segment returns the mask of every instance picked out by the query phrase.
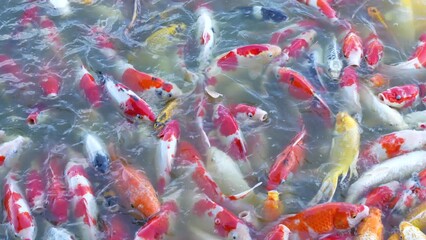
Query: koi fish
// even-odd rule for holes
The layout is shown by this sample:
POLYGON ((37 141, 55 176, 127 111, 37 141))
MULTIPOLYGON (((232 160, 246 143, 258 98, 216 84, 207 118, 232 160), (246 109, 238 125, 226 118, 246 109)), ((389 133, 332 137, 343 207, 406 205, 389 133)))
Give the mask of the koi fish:
POLYGON ((235 239, 248 240, 252 239, 250 235, 249 229, 246 224, 229 211, 211 200, 205 196, 196 196, 194 199, 194 203, 191 210, 192 214, 196 217, 196 223, 201 224, 204 228, 208 228, 205 230, 214 233, 220 237, 230 239, 235 239))
POLYGON ((399 63, 394 64, 390 66, 388 66, 392 69, 402 70, 419 69, 424 68, 426 65, 426 44, 425 46, 426 40, 426 34, 422 34, 419 38, 416 48, 412 55, 409 57, 407 61, 399 63))
POLYGON ((279 224, 275 227, 266 235, 265 240, 288 240, 291 233, 289 229, 284 225, 283 224, 279 224))
POLYGON ((158 130, 163 128, 166 124, 171 118, 175 110, 179 105, 180 101, 177 99, 173 99, 169 101, 168 101, 165 106, 158 115, 155 121, 154 125, 154 129, 158 130))
POLYGON ((139 219, 144 218, 149 218, 160 211, 160 202, 154 188, 148 178, 142 171, 138 170, 131 166, 123 163, 120 159, 113 159, 111 166, 111 174, 114 188, 118 194, 122 203, 126 209, 134 209, 137 213, 136 217, 139 219))
POLYGON ((180 126, 178 120, 173 120, 167 123, 167 124, 158 136, 160 139, 159 145, 158 143, 157 148, 155 163, 155 168, 156 166, 158 193, 163 194, 166 186, 170 181, 170 175, 174 161, 176 153, 177 147, 177 143, 180 136, 180 126))
POLYGON ((368 216, 369 217, 364 218, 358 226, 357 231, 357 235, 355 239, 356 240, 362 240, 366 239, 373 240, 379 240, 383 239, 383 233, 382 212, 377 208, 370 208, 370 212, 368 216))
POLYGON ((355 68, 351 66, 347 66, 343 71, 339 85, 340 88, 338 92, 339 93, 339 97, 342 101, 341 111, 345 111, 351 114, 355 114, 359 119, 361 118, 362 110, 360 102, 359 92, 359 86, 358 75, 355 68))
POLYGON ((362 41, 358 34, 352 30, 348 32, 346 36, 344 37, 342 49, 344 57, 346 58, 348 65, 354 66, 355 67, 359 67, 360 65, 363 54, 363 50, 362 41))
POLYGON ((336 37, 333 35, 326 49, 327 51, 326 57, 327 71, 328 75, 334 80, 338 80, 341 74, 341 72, 343 67, 343 63, 341 59, 340 53, 341 51, 339 45, 338 45, 336 37))
POLYGON ((262 212, 263 218, 264 220, 269 222, 277 220, 281 215, 284 211, 284 207, 279 197, 279 194, 276 190, 272 190, 267 192, 267 197, 264 202, 262 212))
POLYGON ((116 83, 112 80, 110 76, 101 75, 101 83, 115 105, 119 107, 121 112, 130 122, 141 121, 145 121, 147 120, 153 122, 155 121, 155 116, 151 108, 143 99, 138 96, 132 91, 122 84, 116 83))
POLYGON ((136 232, 134 240, 161 239, 168 235, 173 235, 173 231, 177 216, 178 212, 178 207, 174 201, 169 201, 162 204, 160 212, 148 220, 148 222, 136 232))
POLYGON ((235 119, 232 115, 229 109, 222 105, 223 104, 219 104, 214 107, 214 110, 212 119, 214 125, 217 130, 217 135, 222 144, 225 146, 226 151, 232 156, 237 158, 237 160, 248 161, 247 156, 247 149, 245 141, 241 131, 235 119))
POLYGON ((168 47, 173 46, 173 39, 179 35, 177 34, 183 34, 186 29, 187 26, 183 23, 180 23, 176 24, 170 24, 169 26, 161 28, 149 36, 145 41, 149 50, 156 52, 161 50, 165 51, 168 47))
POLYGON ((426 200, 426 171, 424 170, 417 175, 415 173, 411 178, 405 181, 397 195, 393 201, 392 212, 395 212, 399 214, 405 213, 410 208, 417 205, 425 200, 426 200))
POLYGON ((27 172, 25 182, 25 193, 28 200, 29 205, 33 213, 41 213, 45 208, 45 198, 46 196, 44 192, 45 185, 44 184, 44 180, 41 172, 38 166, 34 166, 27 172))
POLYGON ((400 187, 400 183, 397 181, 391 181, 391 182, 384 184, 381 185, 375 188, 368 193, 360 202, 362 204, 366 205, 371 208, 377 208, 381 210, 382 211, 386 211, 392 208, 392 203, 397 196, 397 192, 400 187))
POLYGON ((403 240, 424 240, 426 239, 426 235, 418 228, 412 224, 406 221, 402 221, 399 226, 401 236, 403 240))
POLYGON ((132 234, 130 230, 129 226, 125 221, 124 223, 123 219, 121 215, 113 214, 115 215, 104 217, 107 219, 103 220, 107 223, 106 235, 106 239, 109 240, 117 240, 128 239, 132 239, 132 234))
POLYGON ((242 12, 243 15, 247 17, 251 17, 257 20, 270 21, 277 23, 281 22, 286 21, 288 17, 285 14, 285 13, 277 9, 262 7, 264 6, 251 6, 247 7, 239 7, 234 10, 237 11, 242 12))
POLYGON ((280 224, 287 226, 291 232, 290 238, 307 239, 317 238, 320 235, 331 233, 335 231, 348 230, 356 226, 365 218, 369 215, 369 206, 353 204, 341 202, 328 203, 320 204, 305 210, 297 214, 286 217, 280 220, 280 224))
POLYGON ((69 201, 68 197, 67 190, 63 177, 63 166, 61 161, 58 156, 51 156, 48 160, 46 171, 47 181, 46 187, 47 203, 47 209, 50 214, 50 221, 55 224, 59 224, 64 223, 68 221, 68 211, 69 201))
POLYGON ((26 200, 19 187, 18 182, 18 177, 15 173, 9 172, 5 178, 5 182, 3 186, 3 192, 4 196, 3 200, 4 212, 6 220, 12 228, 15 235, 21 239, 26 240, 34 240, 36 237, 36 223, 34 217, 31 215, 30 208, 26 200))
POLYGON ((305 66, 305 64, 308 71, 308 72, 306 76, 309 80, 310 78, 311 83, 315 89, 316 89, 320 92, 326 92, 327 88, 323 78, 324 74, 326 71, 324 67, 324 55, 322 47, 320 46, 318 42, 314 44, 313 44, 306 56, 306 65, 304 62, 303 66, 305 66))
POLYGON ((43 91, 44 95, 48 98, 52 99, 57 98, 60 88, 61 83, 57 75, 47 68, 42 75, 41 79, 39 83, 43 91))
POLYGON ((200 39, 200 52, 198 57, 199 69, 204 70, 209 64, 212 57, 213 48, 214 48, 216 40, 216 36, 215 35, 217 31, 215 22, 213 18, 211 9, 204 7, 200 7, 195 11, 198 17, 197 22, 197 39, 200 39))
POLYGON ((414 129, 422 130, 426 129, 426 110, 422 111, 418 111, 409 113, 405 115, 404 116, 404 120, 407 125, 411 128, 416 128, 414 129))
POLYGON ((282 66, 286 63, 292 58, 296 58, 300 56, 302 52, 307 50, 312 44, 317 34, 317 33, 314 29, 310 29, 304 32, 303 32, 299 35, 287 46, 283 48, 281 53, 280 56, 273 60, 273 64, 271 65, 278 66, 282 66))
POLYGON ((364 43, 364 54, 365 60, 368 66, 372 69, 376 68, 376 67, 379 63, 383 57, 384 52, 384 48, 383 44, 375 33, 371 33, 364 43))
POLYGON ((316 0, 312 1, 308 0, 298 0, 298 2, 306 4, 308 6, 314 7, 314 8, 318 10, 329 19, 332 23, 337 21, 338 19, 336 13, 336 11, 332 8, 327 0, 316 0))
POLYGON ((12 140, 5 142, 0 145, 0 167, 11 168, 12 168, 18 159, 22 154, 26 148, 30 145, 31 141, 28 137, 18 136, 12 140))
POLYGON ((55 23, 47 16, 41 16, 40 19, 40 25, 41 31, 45 36, 46 42, 50 44, 53 48, 53 51, 57 54, 61 53, 60 52, 63 47, 62 41, 61 43, 60 35, 55 23))
POLYGON ((390 129, 397 130, 403 130, 409 128, 403 117, 398 111, 382 103, 371 91, 368 87, 361 85, 360 88, 360 101, 363 108, 364 123, 367 125, 372 126, 376 125, 383 126, 390 129), (370 118, 368 122, 366 119, 366 116, 370 118))
POLYGON ((83 91, 86 98, 92 106, 96 108, 100 106, 101 102, 101 90, 99 86, 96 82, 94 78, 87 70, 84 65, 81 65, 80 69, 77 71, 76 75, 76 79, 79 79, 79 86, 82 91, 83 91))
POLYGON ((399 179, 408 177, 414 172, 419 169, 426 168, 426 151, 415 151, 392 158, 386 161, 372 167, 364 173, 350 186, 348 190, 348 194, 346 198, 346 202, 354 202, 358 200, 364 193, 374 187, 384 183, 399 179))
POLYGON ((369 169, 373 165, 381 162, 387 159, 393 158, 400 155, 424 148, 426 145, 426 132, 422 131, 410 130, 403 130, 384 135, 375 140, 364 148, 360 155, 358 165, 363 169, 369 169))
POLYGON ((377 7, 371 7, 373 6, 369 7, 368 6, 367 11, 368 15, 375 20, 380 22, 386 30, 387 28, 388 30, 388 26, 385 21, 383 16, 379 10, 378 11, 377 7))
POLYGON ((108 172, 109 171, 110 163, 110 158, 107 151, 105 146, 101 139, 94 135, 89 133, 84 133, 83 140, 84 144, 84 148, 87 155, 89 164, 96 170, 104 174, 108 172))
POLYGON ((296 23, 292 24, 291 24, 273 33, 269 43, 273 45, 279 45, 283 40, 287 40, 288 37, 296 32, 300 30, 303 31, 307 31, 307 30, 312 28, 318 26, 318 22, 317 21, 309 20, 302 20, 296 23))
POLYGON ((335 132, 336 134, 332 141, 330 152, 330 161, 333 165, 332 169, 328 173, 325 177, 321 186, 318 192, 310 202, 311 206, 319 202, 325 197, 327 202, 331 201, 337 188, 338 180, 339 176, 342 176, 342 181, 349 174, 349 181, 353 175, 357 176, 356 166, 358 158, 360 141, 360 131, 358 123, 346 112, 339 112, 336 117, 335 132))
POLYGON ((426 227, 425 221, 426 217, 426 202, 423 202, 414 208, 406 215, 405 220, 414 226, 420 229, 424 230, 426 227))
POLYGON ((86 171, 84 165, 73 161, 69 161, 66 165, 64 173, 66 182, 71 196, 71 204, 76 222, 78 222, 82 233, 82 238, 87 239, 98 239, 100 233, 97 227, 97 216, 99 212, 95 196, 94 196, 92 187, 89 180, 88 180, 86 171))
POLYGON ((384 91, 378 95, 379 99, 385 104, 391 107, 400 109, 401 108, 405 108, 413 106, 415 103, 419 98, 419 96, 420 90, 418 86, 414 84, 406 84, 408 85, 396 86, 388 89, 384 91))
POLYGON ((287 180, 288 176, 294 172, 303 164, 305 157, 304 139, 307 135, 305 128, 302 128, 301 132, 296 135, 277 157, 274 163, 271 167, 268 175, 267 190, 272 190, 276 189, 279 185, 287 180))
POLYGON ((247 120, 253 120, 257 122, 264 122, 268 119, 268 115, 267 112, 257 107, 245 104, 238 104, 234 105, 228 106, 232 114, 236 119, 244 121, 247 120))

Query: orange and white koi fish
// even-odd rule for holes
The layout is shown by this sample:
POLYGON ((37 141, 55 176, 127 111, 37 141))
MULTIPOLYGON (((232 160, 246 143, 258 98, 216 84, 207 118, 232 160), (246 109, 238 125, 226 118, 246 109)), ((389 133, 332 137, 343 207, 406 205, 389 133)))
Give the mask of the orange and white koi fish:
POLYGON ((99 212, 95 196, 94 196, 92 187, 87 177, 87 174, 85 169, 86 167, 84 163, 78 163, 71 160, 67 164, 64 172, 65 178, 71 198, 71 203, 73 214, 79 224, 81 231, 81 237, 85 239, 96 239, 100 236, 100 232, 97 226, 98 222, 98 216, 99 212))
POLYGON ((304 127, 301 132, 296 135, 277 157, 274 163, 269 170, 267 186, 267 190, 275 190, 281 183, 285 182, 290 175, 296 171, 303 164, 305 157, 304 139, 307 133, 304 127))
POLYGON ((233 157, 241 161, 248 161, 247 156, 247 150, 246 143, 243 136, 241 131, 237 122, 231 113, 230 110, 221 104, 217 104, 214 108, 213 116, 212 117, 213 123, 216 129, 217 136, 225 148, 225 151, 229 153, 233 157))
POLYGON ((401 108, 407 108, 412 106, 417 102, 419 98, 420 90, 418 86, 414 84, 406 84, 408 85, 396 86, 388 89, 382 92, 378 95, 379 99, 385 104, 391 107, 400 109, 401 108))
POLYGON ((171 200, 164 203, 163 204, 159 213, 149 219, 147 223, 136 232, 134 240, 148 240, 161 239, 169 235, 173 235, 174 226, 175 224, 178 212, 178 207, 175 201, 171 200))
POLYGON ((149 105, 145 101, 124 85, 119 83, 115 83, 110 77, 105 75, 101 75, 101 83, 115 105, 120 108, 120 112, 131 122, 140 121, 148 121, 155 122, 155 117, 154 113, 149 105))
POLYGON ((19 158, 26 148, 30 145, 31 141, 28 137, 18 136, 12 140, 5 142, 0 145, 0 167, 7 168, 12 168, 14 164, 16 164, 17 159, 19 158))
POLYGON ((168 122, 164 128, 163 128, 158 136, 160 138, 160 142, 157 146, 157 150, 156 154, 155 165, 157 176, 157 189, 160 194, 164 193, 166 185, 170 182, 170 175, 175 158, 176 154, 177 147, 177 143, 180 136, 180 126, 178 120, 173 120, 168 122))
POLYGON ((241 220, 232 213, 226 209, 214 202, 206 196, 194 196, 194 203, 191 211, 194 216, 194 220, 199 223, 200 227, 205 229, 205 230, 215 234, 220 237, 228 239, 235 239, 248 240, 252 239, 250 233, 248 226, 241 220))
POLYGON ((352 30, 347 33, 348 34, 344 37, 342 49, 344 57, 346 58, 348 65, 354 66, 355 67, 359 67, 362 59, 363 53, 362 39, 359 36, 355 31, 352 30))
POLYGON ((284 225, 283 224, 279 224, 271 230, 265 237, 264 240, 288 240, 291 233, 289 229, 284 225))
POLYGON ((410 130, 403 130, 384 135, 370 143, 362 150, 359 158, 358 165, 362 169, 369 169, 373 165, 377 164, 387 159, 393 158, 397 156, 417 150, 422 149, 426 146, 426 132, 422 131, 410 130))
POLYGON ((26 240, 34 240, 36 237, 36 223, 34 217, 31 215, 30 208, 18 184, 18 177, 15 173, 11 172, 5 177, 5 182, 3 186, 3 203, 5 216, 6 220, 13 230, 14 234, 21 239, 26 240))
POLYGON ((373 69, 378 65, 383 57, 384 53, 384 46, 376 34, 372 33, 371 33, 364 43, 364 54, 365 60, 368 66, 369 67, 373 69))
POLYGON ((318 10, 329 19, 330 19, 331 22, 336 22, 338 19, 336 13, 336 11, 332 8, 327 0, 298 0, 298 1, 307 5, 313 7, 318 10))
POLYGON ((80 69, 76 72, 76 77, 79 81, 79 85, 80 89, 84 92, 84 95, 91 105, 96 108, 100 106, 101 102, 101 95, 102 93, 100 87, 96 82, 94 78, 87 70, 84 65, 81 65, 80 69))
POLYGON ((403 178, 409 177, 412 173, 422 169, 426 168, 426 151, 415 151, 406 154, 395 157, 374 166, 364 173, 349 187, 348 192, 346 199, 347 202, 356 202, 364 193, 368 191, 372 188, 384 183, 403 178))
POLYGON ((305 210, 297 214, 286 217, 279 222, 286 226, 291 232, 290 239, 309 239, 316 238, 320 235, 331 233, 335 231, 348 230, 356 226, 365 218, 369 215, 369 206, 353 204, 341 202, 335 202, 329 203, 320 204, 305 210))
POLYGON ((204 70, 205 67, 207 67, 212 57, 213 48, 214 48, 216 40, 216 35, 218 31, 216 28, 216 24, 213 18, 211 9, 204 6, 200 6, 196 11, 198 17, 197 22, 197 39, 200 39, 200 53, 198 57, 199 69, 204 70))
POLYGON ((247 120, 253 120, 257 122, 264 122, 268 119, 268 115, 267 112, 258 107, 253 106, 245 104, 238 104, 234 105, 230 105, 229 108, 234 117, 238 120, 244 121, 247 120))
POLYGON ((383 240, 384 228, 381 218, 382 218, 382 212, 377 208, 370 208, 370 211, 368 216, 362 220, 358 227, 357 228, 357 234, 355 240, 383 240))

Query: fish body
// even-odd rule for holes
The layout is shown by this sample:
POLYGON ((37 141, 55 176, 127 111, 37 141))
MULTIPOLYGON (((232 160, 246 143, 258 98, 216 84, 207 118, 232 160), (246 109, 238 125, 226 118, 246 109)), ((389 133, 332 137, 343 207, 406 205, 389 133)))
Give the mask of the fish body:
POLYGON ((264 240, 288 240, 291 233, 289 229, 284 225, 283 224, 279 224, 270 231, 266 236, 264 240))
POLYGON ((0 145, 0 167, 10 168, 14 167, 13 166, 24 151, 29 145, 31 141, 28 137, 18 136, 12 140, 5 142, 0 145))
POLYGON ((62 161, 56 156, 52 156, 48 161, 46 172, 47 180, 46 188, 47 202, 47 209, 51 215, 50 221, 55 224, 60 224, 64 223, 68 221, 69 214, 68 210, 69 204, 69 200, 66 186, 63 177, 63 170, 62 161))
POLYGON ((283 40, 287 40, 289 36, 294 34, 295 33, 300 30, 305 31, 318 25, 318 21, 308 20, 302 20, 296 23, 292 24, 291 24, 273 33, 269 42, 271 44, 276 45, 280 44, 283 40))
POLYGON ((363 54, 363 50, 362 41, 358 34, 357 33, 353 31, 349 31, 345 37, 344 37, 342 49, 343 53, 343 55, 346 59, 348 64, 355 67, 359 67, 360 65, 363 54))
POLYGON ((397 181, 391 181, 391 182, 383 184, 371 190, 360 202, 362 204, 366 205, 371 208, 377 208, 381 210, 382 211, 388 211, 392 206, 394 200, 398 193, 398 191, 400 187, 400 183, 397 181))
POLYGON ((369 208, 364 205, 360 205, 341 202, 328 203, 320 204, 302 211, 296 214, 280 220, 280 224, 286 225, 291 232, 290 239, 311 239, 318 238, 319 235, 327 234, 336 231, 348 230, 354 227, 369 215, 369 208))
POLYGON ((115 105, 119 107, 120 111, 128 120, 132 122, 137 121, 148 121, 155 122, 155 115, 150 107, 143 99, 138 96, 132 91, 122 84, 116 83, 109 77, 103 75, 102 80, 104 88, 108 94, 115 105))
POLYGON ((36 237, 36 223, 34 218, 31 214, 30 208, 20 188, 19 188, 17 176, 15 173, 10 172, 5 178, 5 181, 3 187, 3 199, 4 215, 7 222, 12 228, 15 235, 21 239, 26 240, 34 240, 36 237))
POLYGON ((71 161, 69 161, 66 165, 64 173, 66 182, 71 196, 71 204, 73 212, 73 215, 78 223, 82 233, 81 236, 85 239, 97 239, 101 233, 97 227, 98 221, 98 216, 99 212, 95 196, 94 196, 92 187, 86 173, 85 166, 82 164, 71 161))
POLYGON ((416 48, 412 55, 405 62, 397 63, 390 66, 394 69, 402 70, 419 69, 425 68, 426 64, 426 34, 422 34, 419 38, 416 48))
POLYGON ((251 17, 257 20, 270 21, 277 23, 285 21, 288 17, 285 14, 285 13, 277 9, 272 8, 268 8, 261 6, 251 6, 247 7, 240 7, 236 8, 236 11, 238 11, 242 12, 245 16, 250 17, 251 17))
POLYGON ((408 85, 396 86, 388 89, 382 92, 378 95, 380 100, 385 104, 391 107, 400 109, 401 108, 407 108, 412 106, 418 101, 419 97, 420 90, 418 86, 414 84, 406 84, 408 85))
POLYGON ((268 116, 267 112, 262 109, 261 108, 245 104, 238 104, 234 105, 228 106, 233 116, 238 120, 247 121, 245 120, 250 120, 258 122, 263 122, 267 120, 268 116))
POLYGON ((314 1, 308 0, 298 0, 298 2, 303 3, 309 6, 313 7, 318 10, 324 15, 332 22, 336 22, 338 19, 336 13, 336 11, 332 8, 327 0, 312 0, 314 1))
POLYGON ((39 23, 41 30, 41 32, 45 35, 45 39, 47 43, 51 45, 52 49, 56 54, 60 53, 63 47, 62 41, 61 41, 59 32, 54 21, 49 18, 49 17, 45 15, 40 17, 40 21, 39 23))
POLYGON ((342 101, 341 111, 345 111, 351 114, 356 114, 359 118, 362 113, 362 110, 360 102, 359 89, 359 84, 358 75, 355 68, 351 66, 347 66, 343 71, 339 85, 339 96, 342 101))
POLYGON ((160 51, 165 50, 169 47, 173 45, 173 38, 177 37, 178 34, 183 34, 186 29, 187 25, 183 23, 180 23, 176 24, 171 24, 156 31, 148 37, 145 41, 149 50, 154 51, 160 51))
POLYGON ((367 171, 365 172, 349 187, 348 192, 346 199, 347 202, 354 202, 358 200, 364 193, 372 188, 384 183, 408 177, 414 172, 422 169, 426 168, 426 151, 414 151, 409 153, 392 158, 386 161, 372 167, 367 171))
POLYGON ((424 148, 426 144, 426 132, 422 131, 410 130, 403 130, 384 135, 375 140, 367 145, 361 152, 358 165, 364 169, 367 169, 373 165, 381 162, 387 159, 393 158, 400 155, 424 148))
POLYGON ((309 49, 310 46, 312 45, 317 33, 314 29, 310 29, 304 32, 303 32, 299 35, 288 45, 283 48, 281 53, 279 57, 278 57, 273 61, 273 65, 282 66, 286 63, 291 59, 298 58, 301 54, 303 52, 309 49))
POLYGON ((382 212, 377 208, 370 208, 370 211, 368 216, 362 220, 362 222, 358 225, 357 230, 357 235, 355 239, 356 240, 381 240, 385 237, 383 236, 384 232, 384 227, 382 221, 382 212))
POLYGON ((45 201, 46 195, 44 191, 45 186, 44 184, 44 180, 41 170, 36 167, 30 169, 26 176, 25 183, 25 190, 26 196, 28 200, 29 205, 32 211, 33 212, 37 213, 41 213, 45 208, 45 201))
POLYGON ((101 104, 101 90, 99 86, 96 82, 94 78, 87 70, 84 65, 81 65, 80 69, 77 71, 76 75, 76 79, 79 79, 79 86, 82 91, 83 91, 84 95, 88 101, 92 106, 96 108, 100 106, 101 104))
POLYGON ((45 232, 43 236, 43 239, 46 240, 75 240, 76 238, 73 234, 66 229, 61 227, 53 226, 49 226, 45 232))
POLYGON ((109 171, 110 163, 110 158, 108 153, 104 144, 100 138, 90 133, 86 133, 83 138, 84 146, 85 151, 88 157, 88 160, 91 166, 95 169, 101 173, 106 173, 109 171))
POLYGON ((341 74, 342 69, 343 67, 343 63, 340 55, 341 51, 336 38, 333 34, 329 44, 327 45, 326 50, 327 54, 325 54, 327 67, 327 72, 330 77, 334 80, 338 80, 341 74))
POLYGON ((399 227, 401 236, 403 240, 426 240, 426 236, 419 228, 408 222, 404 221, 400 223, 399 227))
POLYGON ((288 176, 295 172, 304 162, 305 154, 304 139, 307 133, 304 127, 301 132, 296 135, 291 141, 289 145, 285 147, 281 153, 277 157, 274 163, 269 170, 267 186, 267 190, 272 190, 276 189, 279 185, 287 180, 288 176))
POLYGON ((150 240, 161 239, 169 235, 173 235, 174 231, 174 227, 176 220, 178 212, 178 207, 174 201, 169 201, 162 204, 160 212, 148 220, 148 222, 136 232, 134 240, 150 240))
POLYGON ((267 197, 265 201, 264 202, 262 212, 263 218, 264 220, 269 222, 277 220, 282 214, 284 211, 284 207, 279 197, 279 193, 275 190, 270 190, 272 191, 268 191, 267 197))
POLYGON ((335 131, 335 135, 333 138, 330 151, 330 162, 333 166, 332 168, 325 177, 321 186, 318 192, 311 201, 310 204, 316 204, 324 198, 328 201, 331 201, 337 188, 338 180, 339 176, 342 176, 342 179, 345 179, 349 172, 349 180, 353 175, 357 176, 356 166, 358 158, 360 141, 360 131, 358 123, 346 112, 339 112, 336 117, 335 131))
POLYGON ((175 158, 177 147, 177 143, 180 136, 180 126, 178 120, 172 120, 162 129, 159 135, 160 141, 157 147, 157 152, 156 157, 155 164, 157 175, 157 182, 158 190, 160 194, 164 193, 166 185, 170 182, 170 175, 175 158))
POLYGON ((377 67, 383 57, 384 53, 384 46, 376 34, 372 33, 371 33, 367 39, 365 40, 364 47, 364 57, 367 64, 371 69, 373 69, 377 67))
POLYGON ((158 130, 163 128, 166 124, 172 117, 176 109, 179 105, 180 101, 177 99, 173 99, 169 101, 168 101, 164 107, 161 111, 157 116, 156 121, 155 119, 154 129, 158 130))
POLYGON ((211 60, 214 47, 215 47, 217 30, 216 23, 213 18, 212 11, 208 8, 204 7, 200 7, 195 11, 198 17, 197 22, 197 39, 199 39, 200 52, 198 58, 199 65, 199 69, 203 70, 207 67, 211 60))
POLYGON ((218 137, 228 153, 232 156, 239 160, 243 161, 247 161, 247 149, 245 140, 237 122, 231 113, 230 110, 221 104, 217 104, 214 108, 212 119, 217 132, 218 137))
POLYGON ((403 214, 405 213, 414 206, 416 206, 420 203, 426 200, 426 170, 423 170, 417 174, 419 175, 414 174, 407 180, 403 183, 401 188, 398 193, 393 202, 393 207, 392 211, 398 214, 403 214))
POLYGON ((412 128, 420 130, 422 130, 426 129, 426 111, 424 110, 422 111, 418 111, 409 113, 405 115, 404 116, 404 120, 409 127, 412 128))
POLYGON ((44 72, 41 77, 40 83, 39 83, 45 97, 48 98, 52 99, 57 98, 57 97, 59 93, 61 83, 58 76, 53 72, 51 70, 47 69, 48 70, 44 70, 44 72))
POLYGON ((249 240, 253 238, 251 238, 248 226, 241 220, 232 213, 226 209, 214 202, 206 196, 197 196, 194 200, 193 206, 191 210, 192 213, 197 222, 204 223, 203 226, 208 231, 214 232, 218 237, 229 239, 234 239, 249 240))

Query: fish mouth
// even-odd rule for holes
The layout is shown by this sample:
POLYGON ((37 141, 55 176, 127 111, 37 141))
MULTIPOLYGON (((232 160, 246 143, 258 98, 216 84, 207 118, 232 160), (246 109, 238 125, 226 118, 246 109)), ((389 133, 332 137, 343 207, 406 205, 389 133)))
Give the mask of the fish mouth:
POLYGON ((384 103, 385 102, 385 98, 384 94, 380 93, 378 96, 379 100, 384 103))

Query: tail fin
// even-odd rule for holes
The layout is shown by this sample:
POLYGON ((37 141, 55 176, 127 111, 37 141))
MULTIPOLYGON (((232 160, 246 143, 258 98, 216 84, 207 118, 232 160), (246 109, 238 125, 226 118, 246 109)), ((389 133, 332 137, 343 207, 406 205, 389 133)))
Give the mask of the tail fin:
POLYGON ((249 189, 240 193, 228 196, 227 195, 227 199, 233 201, 242 199, 246 197, 249 193, 254 192, 252 191, 263 183, 260 182, 256 184, 256 185, 249 189))
POLYGON ((327 199, 327 203, 331 201, 337 188, 338 180, 338 178, 340 174, 340 172, 333 171, 326 175, 319 190, 312 200, 307 205, 311 206, 315 205, 325 198, 327 199))

